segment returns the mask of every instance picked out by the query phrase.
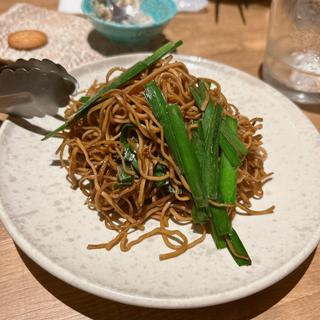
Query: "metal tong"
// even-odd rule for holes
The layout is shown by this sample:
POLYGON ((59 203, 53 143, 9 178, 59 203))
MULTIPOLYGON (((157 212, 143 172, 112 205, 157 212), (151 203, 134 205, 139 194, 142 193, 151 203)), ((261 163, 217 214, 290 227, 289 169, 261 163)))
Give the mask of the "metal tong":
POLYGON ((0 68, 0 112, 15 116, 27 118, 38 117, 43 117, 46 115, 56 115, 59 107, 63 107, 67 105, 69 101, 69 96, 75 91, 78 86, 77 80, 66 71, 62 66, 47 59, 40 60, 36 59, 25 60, 20 59, 13 63, 0 68))

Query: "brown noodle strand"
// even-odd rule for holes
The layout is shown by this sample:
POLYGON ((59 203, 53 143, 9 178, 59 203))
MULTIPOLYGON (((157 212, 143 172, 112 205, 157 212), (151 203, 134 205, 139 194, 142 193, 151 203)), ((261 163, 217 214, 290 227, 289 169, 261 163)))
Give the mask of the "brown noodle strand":
POLYGON ((236 253, 238 252, 236 252, 232 243, 228 238, 229 237, 225 237, 225 239, 228 245, 228 247, 234 256, 239 258, 242 259, 249 261, 251 259, 247 256, 243 256, 236 253))
POLYGON ((236 205, 224 203, 220 203, 211 199, 208 199, 208 203, 216 207, 223 207, 228 208, 232 208, 236 205))
POLYGON ((237 203, 237 207, 238 207, 244 211, 249 215, 259 215, 270 214, 274 212, 275 206, 272 206, 266 209, 262 210, 254 210, 250 209, 239 203, 237 203))

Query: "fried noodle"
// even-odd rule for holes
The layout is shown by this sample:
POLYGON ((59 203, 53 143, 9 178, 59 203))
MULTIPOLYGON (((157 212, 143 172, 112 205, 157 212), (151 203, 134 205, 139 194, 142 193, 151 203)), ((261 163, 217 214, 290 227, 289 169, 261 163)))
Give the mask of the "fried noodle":
MULTIPOLYGON (((171 229, 168 223, 188 224, 192 223, 191 213, 192 203, 189 186, 176 165, 168 149, 161 126, 156 119, 144 96, 144 85, 153 80, 158 84, 169 103, 176 103, 180 106, 189 134, 197 127, 195 122, 203 115, 196 105, 189 88, 200 80, 189 73, 188 69, 183 63, 174 61, 171 55, 144 72, 121 88, 109 91, 103 96, 103 101, 92 107, 85 117, 74 122, 70 129, 63 132, 63 141, 59 149, 61 164, 67 171, 67 178, 74 189, 79 188, 87 198, 88 207, 99 212, 107 228, 116 232, 116 236, 107 243, 87 245, 89 249, 103 248, 109 250, 119 244, 121 251, 127 251, 149 237, 160 235, 166 245, 172 251, 160 255, 160 259, 168 259, 179 255, 203 241, 206 235, 205 227, 201 226, 200 236, 191 242, 181 231, 171 229), (126 165, 124 157, 124 147, 120 140, 122 126, 128 123, 134 125, 134 138, 129 141, 131 148, 135 151, 138 162, 139 173, 138 177, 132 167, 126 165), (133 178, 132 185, 120 186, 117 178, 120 165, 133 178), (169 179, 174 191, 168 194, 163 188, 156 188, 156 182, 169 179), (158 220, 159 226, 148 232, 143 231, 145 223, 151 219, 158 220), (167 174, 161 176, 153 175, 157 164, 165 165, 167 174), (142 232, 136 239, 129 241, 128 234, 138 230, 142 232)), ((271 173, 265 173, 264 164, 268 154, 262 146, 262 135, 256 132, 262 128, 262 118, 250 119, 240 114, 237 108, 229 103, 223 94, 219 83, 211 79, 203 79, 212 86, 210 92, 212 100, 223 105, 224 113, 238 119, 238 135, 249 151, 238 170, 237 190, 237 206, 228 207, 229 216, 232 220, 239 208, 243 214, 260 214, 273 212, 273 207, 263 211, 252 211, 251 206, 251 198, 263 198, 263 186, 270 178, 271 173)), ((88 96, 94 95, 100 88, 110 82, 116 73, 122 72, 124 68, 113 68, 108 72, 105 83, 101 84, 94 82, 87 92, 88 96)), ((66 117, 71 117, 82 103, 73 99, 66 111, 66 117)), ((201 108, 204 112, 207 102, 201 108)))

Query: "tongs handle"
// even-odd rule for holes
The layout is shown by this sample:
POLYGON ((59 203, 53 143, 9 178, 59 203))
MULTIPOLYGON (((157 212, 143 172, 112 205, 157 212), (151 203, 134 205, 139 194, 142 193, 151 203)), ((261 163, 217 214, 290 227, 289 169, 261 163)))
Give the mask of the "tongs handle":
POLYGON ((10 109, 14 106, 23 105, 31 103, 33 100, 32 95, 28 92, 21 92, 19 93, 13 94, 0 96, 0 112, 3 113, 10 113, 10 109))

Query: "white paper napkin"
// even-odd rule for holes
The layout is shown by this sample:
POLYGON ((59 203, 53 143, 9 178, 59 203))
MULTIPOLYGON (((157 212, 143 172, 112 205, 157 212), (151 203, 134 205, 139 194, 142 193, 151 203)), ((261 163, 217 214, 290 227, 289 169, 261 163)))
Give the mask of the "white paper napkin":
POLYGON ((60 0, 58 10, 64 12, 68 13, 72 13, 77 14, 82 13, 81 8, 81 6, 82 0, 60 0))

